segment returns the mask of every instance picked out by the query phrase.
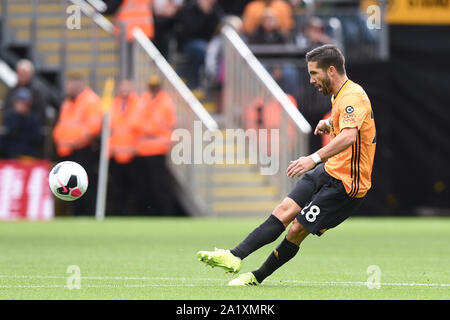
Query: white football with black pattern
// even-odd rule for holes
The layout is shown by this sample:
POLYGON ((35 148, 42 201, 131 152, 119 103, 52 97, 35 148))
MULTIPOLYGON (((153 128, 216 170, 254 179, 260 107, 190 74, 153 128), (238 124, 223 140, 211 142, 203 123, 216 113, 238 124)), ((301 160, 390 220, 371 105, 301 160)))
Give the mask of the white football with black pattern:
POLYGON ((54 166, 49 175, 49 186, 53 194, 58 198, 65 201, 73 201, 79 199, 87 191, 88 185, 88 177, 84 168, 78 163, 71 161, 63 161, 54 166))

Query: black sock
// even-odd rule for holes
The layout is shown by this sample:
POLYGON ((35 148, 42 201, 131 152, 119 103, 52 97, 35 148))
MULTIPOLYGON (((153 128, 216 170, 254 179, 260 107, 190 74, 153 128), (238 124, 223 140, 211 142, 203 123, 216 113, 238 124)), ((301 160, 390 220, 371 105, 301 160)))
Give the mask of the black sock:
POLYGON ((251 232, 241 243, 234 248, 235 249, 230 250, 232 254, 242 259, 243 259, 253 252, 265 245, 274 241, 284 232, 285 228, 282 222, 278 218, 271 214, 269 218, 265 221, 258 227, 251 232))
POLYGON ((282 242, 270 255, 264 263, 259 269, 252 272, 255 276, 258 282, 260 283, 277 269, 281 267, 285 263, 294 257, 297 253, 300 247, 289 241, 285 238, 282 242))

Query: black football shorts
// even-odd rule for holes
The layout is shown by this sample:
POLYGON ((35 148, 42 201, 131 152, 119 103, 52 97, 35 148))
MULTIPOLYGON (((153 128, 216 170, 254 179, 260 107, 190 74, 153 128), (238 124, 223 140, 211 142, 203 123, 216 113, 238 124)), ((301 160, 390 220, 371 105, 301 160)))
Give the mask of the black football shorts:
POLYGON ((338 225, 354 213, 360 206, 364 198, 353 198, 349 197, 342 182, 329 175, 324 168, 324 164, 322 162, 312 170, 304 174, 302 178, 297 183, 288 196, 298 204, 302 209, 296 218, 310 233, 320 236, 327 230, 338 225))

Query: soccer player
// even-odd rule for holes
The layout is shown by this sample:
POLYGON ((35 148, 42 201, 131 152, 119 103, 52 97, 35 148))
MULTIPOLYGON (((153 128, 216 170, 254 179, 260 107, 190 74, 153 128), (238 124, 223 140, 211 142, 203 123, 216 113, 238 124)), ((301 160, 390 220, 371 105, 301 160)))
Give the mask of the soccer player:
POLYGON ((320 236, 329 229, 336 227, 358 209, 371 186, 371 175, 376 145, 375 126, 370 100, 362 87, 348 79, 345 69, 345 58, 335 45, 326 45, 316 48, 305 54, 311 83, 324 95, 332 94, 331 101, 332 105, 330 118, 319 121, 313 134, 330 134, 332 139, 327 145, 310 155, 291 162, 286 171, 287 176, 292 178, 302 176, 288 196, 277 206, 267 220, 249 234, 244 240, 231 250, 199 251, 196 256, 207 265, 220 267, 229 272, 235 273, 239 272, 242 260, 261 247, 276 240, 285 230, 289 224, 293 222, 285 238, 271 254, 259 269, 240 275, 228 283, 232 286, 257 285, 297 254, 300 244, 310 234, 320 236))

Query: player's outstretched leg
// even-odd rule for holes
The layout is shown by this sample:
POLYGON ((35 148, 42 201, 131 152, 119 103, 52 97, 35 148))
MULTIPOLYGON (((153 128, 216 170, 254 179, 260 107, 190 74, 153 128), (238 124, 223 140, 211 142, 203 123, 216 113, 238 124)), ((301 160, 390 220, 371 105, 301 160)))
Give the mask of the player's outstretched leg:
POLYGON ((263 246, 276 240, 284 231, 286 227, 295 217, 301 209, 291 198, 285 198, 275 209, 266 221, 263 222, 260 226, 255 229, 239 244, 233 249, 229 250, 217 249, 214 251, 200 251, 196 254, 199 260, 213 267, 220 267, 224 269, 228 272, 239 273, 241 261, 250 254, 263 246))
POLYGON ((295 219, 293 224, 289 230, 287 236, 282 242, 270 255, 260 268, 254 271, 243 274, 230 281, 228 285, 233 286, 257 285, 288 261, 294 257, 298 252, 300 243, 305 239, 309 232, 295 219))

